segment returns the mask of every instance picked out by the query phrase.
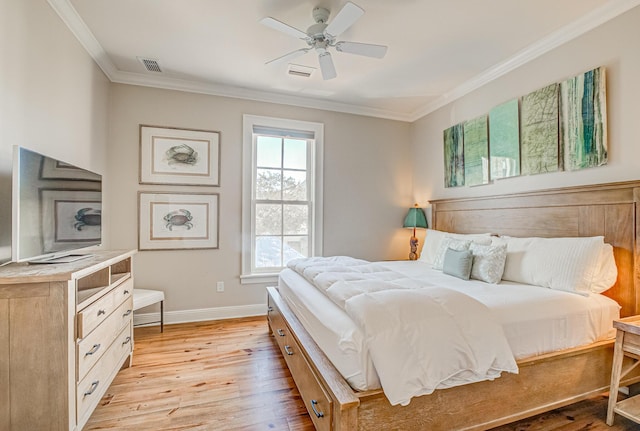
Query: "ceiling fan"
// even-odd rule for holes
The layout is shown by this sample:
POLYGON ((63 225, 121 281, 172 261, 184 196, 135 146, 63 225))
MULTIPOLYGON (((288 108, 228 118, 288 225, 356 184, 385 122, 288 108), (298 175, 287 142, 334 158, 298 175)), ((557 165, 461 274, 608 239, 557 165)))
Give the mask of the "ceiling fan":
POLYGON ((334 79, 337 75, 334 64, 328 49, 332 47, 337 51, 377 58, 384 58, 388 46, 342 41, 336 41, 336 38, 350 27, 365 13, 363 9, 351 2, 347 2, 330 23, 327 23, 330 12, 327 8, 319 7, 314 8, 312 13, 315 23, 304 32, 296 28, 270 17, 263 18, 260 22, 269 27, 305 41, 309 47, 296 50, 268 62, 266 64, 285 62, 305 54, 312 49, 317 52, 321 71, 324 80, 334 79))

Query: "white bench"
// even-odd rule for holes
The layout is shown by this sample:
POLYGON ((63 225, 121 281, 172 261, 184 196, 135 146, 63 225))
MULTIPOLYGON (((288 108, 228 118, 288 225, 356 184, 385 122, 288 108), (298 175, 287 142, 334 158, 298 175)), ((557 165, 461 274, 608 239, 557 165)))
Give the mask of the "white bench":
POLYGON ((133 309, 134 311, 147 306, 160 302, 160 320, 158 321, 144 323, 160 323, 161 331, 163 333, 164 317, 164 291, 156 290, 133 288, 133 309))

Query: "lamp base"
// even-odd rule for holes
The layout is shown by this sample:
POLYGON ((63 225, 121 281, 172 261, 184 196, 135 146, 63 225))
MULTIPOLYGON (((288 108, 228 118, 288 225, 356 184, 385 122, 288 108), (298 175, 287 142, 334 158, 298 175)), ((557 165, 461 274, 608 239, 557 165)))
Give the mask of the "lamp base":
POLYGON ((417 254, 418 240, 414 235, 410 239, 410 246, 411 250, 409 256, 409 260, 417 260, 418 256, 417 254))

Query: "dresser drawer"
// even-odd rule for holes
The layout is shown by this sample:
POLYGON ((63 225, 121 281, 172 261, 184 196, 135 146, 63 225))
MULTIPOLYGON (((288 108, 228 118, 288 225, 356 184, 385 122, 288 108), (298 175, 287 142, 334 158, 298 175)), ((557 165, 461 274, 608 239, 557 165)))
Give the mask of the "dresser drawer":
POLYGON ((103 321, 118 307, 127 299, 131 297, 133 289, 133 279, 129 277, 96 301, 79 311, 77 317, 77 327, 78 329, 77 338, 82 339, 86 338, 92 330, 96 328, 103 321))
POLYGON ((132 319, 132 305, 133 301, 131 295, 126 300, 93 331, 84 339, 78 341, 76 350, 77 354, 77 381, 82 380, 86 374, 103 355, 107 349, 118 335, 124 326, 130 323, 132 319))
POLYGON ((104 353, 100 360, 77 385, 77 407, 78 429, 81 429, 104 394, 126 358, 132 352, 132 334, 131 325, 129 322, 117 336, 113 342, 104 353))
POLYGON ((330 431, 332 428, 332 400, 327 394, 319 381, 316 377, 313 369, 302 352, 293 336, 286 333, 284 337, 275 336, 278 338, 282 338, 286 344, 283 345, 283 354, 294 380, 317 431, 330 431))

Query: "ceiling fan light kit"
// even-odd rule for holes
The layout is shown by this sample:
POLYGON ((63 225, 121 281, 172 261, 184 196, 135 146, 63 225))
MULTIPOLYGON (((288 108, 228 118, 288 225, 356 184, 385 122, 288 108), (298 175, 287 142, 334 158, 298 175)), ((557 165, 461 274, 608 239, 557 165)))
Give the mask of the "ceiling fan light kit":
POLYGON ((383 58, 387 50, 387 46, 345 41, 336 41, 337 37, 349 28, 365 13, 363 9, 351 2, 347 2, 331 22, 327 24, 330 13, 328 9, 320 7, 313 8, 312 15, 315 23, 308 28, 306 33, 296 28, 270 17, 263 18, 260 22, 271 28, 291 36, 304 40, 309 47, 296 50, 269 61, 265 64, 281 63, 303 55, 313 49, 317 54, 322 75, 324 80, 334 79, 337 75, 335 66, 328 48, 334 48, 339 52, 360 55, 375 58, 383 58))

